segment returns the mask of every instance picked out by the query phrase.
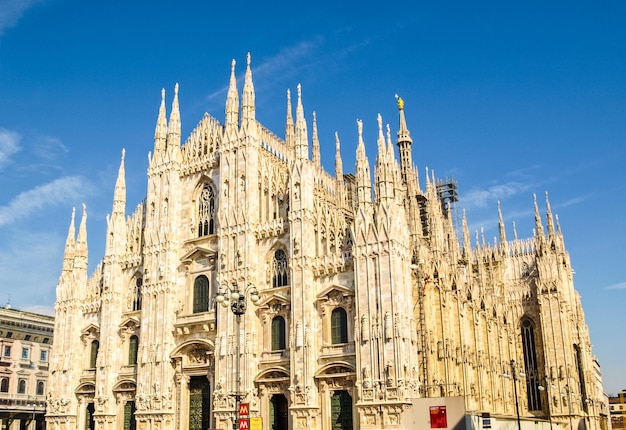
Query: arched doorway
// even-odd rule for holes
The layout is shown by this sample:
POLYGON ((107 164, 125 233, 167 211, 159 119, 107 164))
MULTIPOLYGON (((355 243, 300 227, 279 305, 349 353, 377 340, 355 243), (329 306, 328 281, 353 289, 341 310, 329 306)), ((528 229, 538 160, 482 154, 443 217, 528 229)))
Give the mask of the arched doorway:
POLYGON ((288 430, 288 403, 286 397, 282 394, 276 394, 271 397, 269 407, 269 430, 288 430))
POLYGON ((91 430, 95 429, 95 425, 94 414, 95 411, 94 402, 89 402, 86 407, 85 424, 85 429, 87 430, 91 430))
POLYGON ((205 376, 191 376, 189 384, 189 430, 208 430, 210 426, 210 411, 211 406, 210 401, 211 399, 209 382, 205 376))
POLYGON ((123 429, 124 430, 136 430, 136 420, 135 415, 136 407, 134 401, 127 401, 124 405, 123 429))
POLYGON ((353 430, 352 411, 352 398, 347 390, 341 390, 339 391, 335 391, 331 398, 331 430, 353 430))

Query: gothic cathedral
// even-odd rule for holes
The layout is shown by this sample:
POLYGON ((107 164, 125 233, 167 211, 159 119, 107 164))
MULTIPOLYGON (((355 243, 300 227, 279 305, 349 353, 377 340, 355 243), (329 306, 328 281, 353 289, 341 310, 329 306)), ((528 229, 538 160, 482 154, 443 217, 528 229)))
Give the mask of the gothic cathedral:
POLYGON ((476 237, 473 248, 465 216, 456 224, 452 215, 457 187, 427 172, 422 185, 412 159, 412 144, 402 100, 398 98, 397 158, 389 127, 378 117, 377 153, 372 175, 362 134, 363 123, 358 120, 355 174, 344 173, 338 135, 335 140, 335 175, 322 168, 315 114, 310 137, 298 85, 294 119, 289 91, 284 139, 265 128, 255 119, 255 96, 249 55, 242 93, 238 92, 233 60, 223 124, 206 113, 182 145, 177 85, 167 119, 164 90, 148 165, 147 197, 127 216, 123 150, 107 227, 105 256, 89 276, 85 206, 77 235, 72 214, 57 292, 55 333, 47 414, 48 427, 53 430, 169 430, 230 429, 245 421, 244 428, 285 429, 409 429, 407 415, 422 398, 462 397, 467 417, 485 413, 515 421, 516 405, 522 420, 545 421, 572 430, 598 419, 592 407, 604 395, 597 381, 589 335, 560 228, 546 197, 546 216, 543 222, 535 199, 535 230, 532 238, 507 240, 501 214, 499 241, 490 244, 476 237))

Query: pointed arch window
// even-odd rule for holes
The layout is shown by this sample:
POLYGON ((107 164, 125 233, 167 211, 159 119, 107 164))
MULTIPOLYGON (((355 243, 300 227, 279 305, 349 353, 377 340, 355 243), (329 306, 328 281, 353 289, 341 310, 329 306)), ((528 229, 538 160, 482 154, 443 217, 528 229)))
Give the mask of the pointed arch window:
POLYGON ((142 290, 143 280, 140 276, 136 280, 134 289, 132 306, 132 310, 135 311, 141 310, 142 304, 142 290))
POLYGON ((271 339, 272 341, 271 348, 273 351, 286 349, 286 328, 285 319, 281 316, 275 316, 272 321, 272 327, 271 339))
POLYGON ((138 336, 134 335, 130 337, 129 342, 129 355, 128 364, 131 365, 136 365, 137 363, 139 341, 138 336))
POLYGON ((209 184, 205 184, 201 192, 198 204, 198 237, 215 234, 215 193, 213 188, 209 184))
POLYGON ((538 388, 540 384, 538 376, 538 369, 535 338, 534 327, 533 322, 528 318, 523 318, 521 322, 521 326, 522 342, 524 358, 524 368, 526 375, 525 379, 527 392, 528 406, 528 411, 541 410, 541 401, 540 392, 538 388))
POLYGON ((97 359, 99 348, 99 341, 97 340, 93 340, 91 344, 90 355, 89 368, 91 369, 95 369, 96 367, 97 359))
POLYGON ((207 312, 209 309, 209 281, 207 277, 203 275, 201 275, 196 278, 194 282, 193 299, 193 313, 198 313, 207 312))
POLYGON ((288 266, 287 257, 285 251, 281 249, 275 250, 274 257, 272 263, 272 284, 273 288, 281 287, 288 285, 288 266))
POLYGON ((347 313, 344 308, 340 307, 336 307, 332 312, 331 317, 331 343, 333 344, 348 343, 347 313))

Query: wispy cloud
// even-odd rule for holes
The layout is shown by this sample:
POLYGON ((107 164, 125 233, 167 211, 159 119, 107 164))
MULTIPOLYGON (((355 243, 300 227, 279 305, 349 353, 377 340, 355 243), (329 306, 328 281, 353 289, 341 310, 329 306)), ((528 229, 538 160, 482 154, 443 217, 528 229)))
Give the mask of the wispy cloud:
POLYGON ((484 208, 495 202, 504 200, 533 187, 533 185, 516 182, 509 182, 505 184, 499 184, 491 186, 485 189, 477 188, 470 189, 462 198, 462 206, 468 209, 473 208, 484 208))
POLYGON ((13 131, 2 128, 0 128, 0 169, 11 162, 10 157, 21 150, 20 142, 21 138, 21 135, 13 131))
POLYGON ((51 161, 56 160, 59 154, 65 154, 69 152, 67 147, 63 144, 61 140, 55 137, 47 136, 43 136, 36 142, 35 147, 35 155, 44 160, 51 161))
MULTIPOLYGON (((275 76, 279 76, 283 79, 290 76, 295 76, 304 68, 308 67, 307 59, 312 51, 319 45, 319 41, 303 41, 295 45, 281 49, 276 55, 267 58, 261 63, 254 63, 254 57, 251 58, 253 75, 255 80, 266 82, 275 76)), ((221 102, 228 90, 228 84, 206 96, 207 100, 213 100, 217 98, 221 102)), ((236 67, 240 76, 237 77, 238 81, 242 80, 245 72, 245 65, 236 67)))
POLYGON ((626 289, 626 282, 620 282, 622 283, 612 284, 614 285, 610 285, 605 289, 612 290, 619 290, 626 289))
POLYGON ((20 19, 28 9, 41 2, 41 0, 3 0, 0 3, 0 36, 2 36, 6 31, 8 29, 15 26, 20 19))
POLYGON ((23 192, 18 195, 7 205, 0 208, 0 227, 10 223, 15 220, 27 216, 37 210, 50 206, 68 203, 83 195, 86 189, 86 184, 83 178, 76 176, 70 176, 57 179, 51 182, 23 192))

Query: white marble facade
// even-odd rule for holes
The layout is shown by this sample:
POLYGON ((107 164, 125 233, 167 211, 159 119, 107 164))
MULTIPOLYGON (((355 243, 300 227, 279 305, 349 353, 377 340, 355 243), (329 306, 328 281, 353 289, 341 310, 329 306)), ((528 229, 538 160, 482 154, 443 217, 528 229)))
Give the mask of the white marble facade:
POLYGON ((315 114, 307 124, 299 86, 294 116, 289 92, 284 139, 257 122, 249 56, 242 91, 239 95, 233 62, 223 124, 206 113, 182 145, 177 85, 168 118, 164 91, 149 160, 147 198, 127 215, 123 151, 108 227, 105 256, 92 275, 87 273, 86 208, 76 235, 73 214, 57 293, 55 333, 47 417, 49 429, 232 429, 237 398, 250 405, 249 417, 263 417, 263 429, 405 428, 402 415, 421 397, 464 396, 467 413, 490 412, 507 418, 516 416, 512 380, 503 377, 514 359, 516 371, 527 376, 519 381, 520 413, 537 420, 550 418, 564 427, 595 419, 586 405, 603 397, 593 377, 592 349, 563 238, 546 198, 546 215, 543 220, 535 200, 536 226, 534 238, 507 240, 501 214, 499 242, 471 241, 466 222, 455 232, 453 220, 455 185, 427 173, 421 184, 413 164, 412 145, 402 100, 398 99, 399 127, 395 143, 379 115, 376 160, 370 171, 360 120, 349 142, 357 140, 355 173, 345 175, 337 136, 334 174, 322 168, 315 114))

